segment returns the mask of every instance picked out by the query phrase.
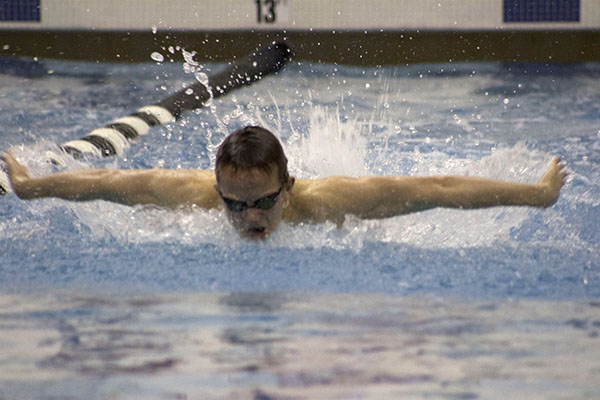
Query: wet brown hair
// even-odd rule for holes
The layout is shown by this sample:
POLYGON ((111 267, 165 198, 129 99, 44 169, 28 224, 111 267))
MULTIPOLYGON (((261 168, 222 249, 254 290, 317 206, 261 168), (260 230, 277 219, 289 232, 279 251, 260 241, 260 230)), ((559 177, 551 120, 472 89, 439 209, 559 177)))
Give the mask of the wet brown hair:
POLYGON ((235 170, 246 170, 258 168, 267 172, 271 172, 274 166, 277 167, 279 180, 282 185, 287 183, 289 176, 287 165, 287 160, 280 142, 277 137, 268 130, 258 126, 247 126, 231 134, 223 141, 218 150, 216 160, 216 177, 218 182, 221 173, 225 167, 230 167, 235 170))

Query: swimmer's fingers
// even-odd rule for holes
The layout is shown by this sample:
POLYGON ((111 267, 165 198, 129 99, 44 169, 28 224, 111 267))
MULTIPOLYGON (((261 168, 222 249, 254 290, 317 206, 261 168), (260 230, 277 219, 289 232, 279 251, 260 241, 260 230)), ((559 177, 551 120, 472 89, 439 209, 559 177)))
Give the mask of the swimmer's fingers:
POLYGON ((10 151, 7 151, 0 156, 6 165, 7 174, 13 186, 24 179, 30 178, 26 167, 19 163, 10 151))
POLYGON ((10 172, 11 169, 14 169, 14 164, 18 162, 16 160, 15 158, 9 150, 8 150, 1 154, 0 155, 0 160, 1 160, 5 163, 7 172, 11 173, 10 172))
POLYGON ((560 157, 556 157, 552 160, 550 169, 554 172, 556 181, 560 182, 560 186, 562 187, 565 183, 568 172, 566 168, 566 164, 565 163, 561 161, 560 157))
POLYGON ((7 166, 16 162, 16 160, 14 156, 10 150, 6 150, 6 151, 0 154, 0 159, 6 163, 8 165, 7 166))
POLYGON ((566 163, 562 162, 560 162, 560 158, 557 157, 559 163, 558 165, 560 168, 560 174, 562 181, 563 185, 566 181, 566 177, 568 176, 568 172, 566 168, 566 163))
POLYGON ((541 178, 539 183, 544 183, 561 182, 561 187, 568 173, 566 167, 559 157, 555 157, 551 162, 549 167, 543 177, 541 178))
POLYGON ((555 157, 551 162, 549 167, 538 183, 545 188, 546 205, 549 206, 555 203, 561 189, 565 183, 568 173, 564 164, 559 157, 555 157))
POLYGON ((11 166, 15 161, 14 157, 11 152, 7 150, 6 152, 2 153, 0 153, 0 160, 3 161, 4 165, 0 164, 0 169, 4 170, 8 173, 10 169, 11 166))
POLYGON ((1 160, 6 163, 8 163, 7 158, 12 157, 12 156, 11 152, 7 150, 6 152, 0 153, 0 160, 1 160))

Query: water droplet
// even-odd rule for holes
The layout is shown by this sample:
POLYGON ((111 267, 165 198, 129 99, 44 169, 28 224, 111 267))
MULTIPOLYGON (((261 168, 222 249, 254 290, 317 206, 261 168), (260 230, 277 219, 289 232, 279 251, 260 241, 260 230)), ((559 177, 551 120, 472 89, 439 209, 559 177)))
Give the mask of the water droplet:
POLYGON ((234 111, 231 112, 231 118, 235 119, 241 117, 243 114, 243 110, 241 107, 237 107, 234 111))
POLYGON ((198 63, 192 58, 197 54, 195 51, 189 52, 185 50, 182 50, 182 54, 184 58, 186 64, 188 64, 191 66, 198 66, 198 63))
POLYGON ((188 95, 190 95, 194 93, 193 89, 191 88, 187 88, 189 89, 186 89, 185 93, 188 95))
POLYGON ((371 83, 366 83, 365 86, 366 89, 369 89, 371 85, 369 84, 371 83))
POLYGON ((157 62, 163 62, 164 60, 164 56, 161 54, 157 52, 153 52, 151 55, 151 59, 157 62))
POLYGON ((509 104, 510 100, 507 98, 506 97, 503 101, 503 102, 505 105, 509 104))
POLYGON ((157 28, 156 26, 152 26, 152 33, 155 34, 157 33, 157 28))
POLYGON ((206 86, 208 86, 208 80, 209 82, 208 76, 206 73, 202 72, 196 72, 194 75, 197 81, 201 83, 206 86))

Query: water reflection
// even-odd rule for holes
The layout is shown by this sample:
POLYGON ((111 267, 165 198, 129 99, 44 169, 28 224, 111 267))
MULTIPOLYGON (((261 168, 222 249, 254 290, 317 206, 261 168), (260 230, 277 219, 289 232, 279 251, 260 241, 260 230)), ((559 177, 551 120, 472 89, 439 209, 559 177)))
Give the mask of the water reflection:
POLYGON ((600 321, 599 303, 523 301, 464 303, 459 301, 378 296, 257 293, 199 294, 181 295, 116 293, 84 296, 64 294, 50 296, 10 295, 0 296, 0 398, 22 399, 71 398, 196 398, 211 399, 374 398, 381 399, 402 397, 463 398, 494 397, 509 389, 519 398, 533 390, 541 398, 576 397, 585 394, 600 394, 596 381, 600 370, 600 348, 597 344, 600 321))

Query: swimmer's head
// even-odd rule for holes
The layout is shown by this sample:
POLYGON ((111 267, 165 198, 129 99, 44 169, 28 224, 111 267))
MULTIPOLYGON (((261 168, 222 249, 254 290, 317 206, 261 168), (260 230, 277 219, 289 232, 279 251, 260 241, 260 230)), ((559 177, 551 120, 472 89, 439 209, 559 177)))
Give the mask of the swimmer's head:
POLYGON ((281 220, 283 210, 288 202, 289 192, 295 180, 288 175, 287 160, 280 142, 272 133, 262 127, 250 126, 232 133, 224 140, 218 150, 215 170, 217 181, 216 189, 223 201, 228 218, 235 228, 242 236, 255 239, 263 239, 276 229, 281 220))
POLYGON ((287 165, 287 160, 280 142, 271 132, 266 129, 256 126, 248 126, 231 134, 223 141, 218 150, 216 160, 216 177, 218 182, 224 168, 228 167, 236 171, 241 171, 253 169, 259 169, 269 172, 277 168, 279 181, 283 184, 287 183, 289 176, 287 165))

